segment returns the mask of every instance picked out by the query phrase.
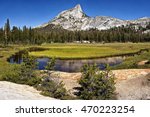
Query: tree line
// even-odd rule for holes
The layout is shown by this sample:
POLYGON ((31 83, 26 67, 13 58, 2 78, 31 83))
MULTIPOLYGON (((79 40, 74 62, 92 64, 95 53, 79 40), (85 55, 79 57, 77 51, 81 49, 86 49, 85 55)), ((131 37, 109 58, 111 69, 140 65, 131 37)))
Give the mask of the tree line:
POLYGON ((47 30, 43 28, 43 29, 34 28, 23 26, 25 27, 21 28, 14 26, 11 29, 10 23, 8 18, 7 21, 4 26, 5 27, 0 28, 0 43, 5 45, 5 46, 9 44, 37 44, 39 45, 43 43, 57 43, 76 42, 81 42, 84 40, 88 41, 92 43, 105 42, 105 43, 116 42, 149 42, 150 40, 150 33, 145 33, 143 32, 150 29, 150 23, 147 23, 147 26, 144 28, 139 26, 138 29, 135 26, 131 25, 126 26, 116 27, 106 30, 102 30, 100 31, 96 29, 92 29, 84 31, 70 31, 63 29, 54 29, 47 30))

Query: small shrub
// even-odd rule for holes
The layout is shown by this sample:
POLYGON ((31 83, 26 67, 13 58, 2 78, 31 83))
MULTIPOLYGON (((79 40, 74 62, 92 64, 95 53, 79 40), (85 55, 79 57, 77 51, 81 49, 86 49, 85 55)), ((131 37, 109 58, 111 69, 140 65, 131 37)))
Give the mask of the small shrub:
POLYGON ((114 76, 108 68, 104 71, 99 71, 99 70, 96 66, 96 65, 91 66, 85 65, 82 70, 82 76, 80 80, 79 79, 79 83, 81 86, 82 87, 78 88, 77 96, 81 99, 92 100, 101 100, 110 99, 114 99, 115 95, 115 78, 114 76))
POLYGON ((46 70, 50 70, 48 71, 54 70, 55 62, 56 62, 55 58, 52 58, 51 61, 48 62, 46 68, 45 66, 46 70))
POLYGON ((42 95, 53 97, 59 99, 66 99, 70 97, 67 92, 67 91, 64 86, 63 82, 61 82, 57 81, 52 78, 51 77, 51 72, 52 74, 51 70, 54 70, 55 62, 55 58, 52 58, 50 62, 49 61, 46 67, 46 75, 44 77, 42 82, 41 83, 40 87, 37 87, 43 92, 40 94, 44 94, 42 95))
POLYGON ((64 84, 61 82, 56 82, 53 80, 48 80, 46 77, 42 82, 40 87, 39 87, 42 92, 43 95, 53 97, 59 99, 64 99, 64 97, 68 95, 67 92, 68 91, 64 88, 64 84))
POLYGON ((37 77, 34 77, 30 79, 29 78, 25 84, 36 87, 41 83, 41 78, 36 76, 37 77))
POLYGON ((13 65, 15 66, 9 68, 5 71, 6 72, 2 74, 2 80, 7 81, 14 82, 15 83, 19 83, 20 81, 19 72, 18 72, 20 68, 19 66, 13 65))

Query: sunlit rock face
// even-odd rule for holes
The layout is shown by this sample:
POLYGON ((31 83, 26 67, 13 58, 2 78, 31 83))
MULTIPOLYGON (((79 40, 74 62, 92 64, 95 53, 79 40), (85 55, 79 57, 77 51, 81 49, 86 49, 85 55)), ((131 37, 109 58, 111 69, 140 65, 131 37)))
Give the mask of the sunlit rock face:
POLYGON ((146 17, 140 18, 136 20, 123 20, 107 16, 104 16, 90 17, 84 13, 80 5, 79 4, 75 6, 75 7, 68 10, 63 11, 57 15, 54 19, 36 28, 42 28, 50 26, 48 25, 53 25, 53 29, 56 25, 56 27, 62 27, 63 29, 72 30, 87 30, 91 29, 106 30, 114 27, 125 26, 132 24, 134 27, 138 29, 139 26, 146 27, 146 25, 150 22, 150 18, 146 17))

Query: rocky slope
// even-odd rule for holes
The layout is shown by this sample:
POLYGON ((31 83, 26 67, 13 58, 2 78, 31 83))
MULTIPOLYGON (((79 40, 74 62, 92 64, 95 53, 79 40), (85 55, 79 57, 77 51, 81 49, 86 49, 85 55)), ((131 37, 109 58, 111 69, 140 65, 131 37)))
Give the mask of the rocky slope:
MULTIPOLYGON (((142 100, 150 99, 150 69, 127 69, 125 70, 113 70, 113 73, 117 79, 116 82, 116 87, 117 99, 120 100, 139 100, 144 99, 142 100)), ((64 82, 65 86, 70 92, 72 95, 74 91, 75 93, 74 87, 78 87, 80 85, 76 82, 80 79, 81 75, 81 73, 68 73, 60 72, 56 72, 52 74, 52 76, 57 78, 59 75, 59 80, 64 82)))
POLYGON ((150 18, 146 17, 141 18, 136 20, 123 20, 111 17, 105 16, 90 17, 85 14, 82 9, 80 5, 79 4, 74 7, 74 8, 67 10, 63 11, 57 15, 54 19, 36 28, 45 28, 49 27, 53 25, 53 27, 51 28, 60 27, 64 29, 71 30, 87 30, 95 28, 99 30, 104 30, 109 29, 113 27, 116 27, 124 25, 125 26, 131 24, 135 26, 137 29, 140 26, 144 27, 146 26, 149 21, 150 23, 150 18))
MULTIPOLYGON (((117 99, 124 100, 133 100, 138 99, 136 100, 146 99, 150 99, 150 69, 130 69, 126 70, 114 70, 113 72, 117 79, 116 83, 116 87, 117 99)), ((40 100, 50 100, 54 98, 52 98, 43 96, 39 94, 40 92, 36 90, 32 87, 25 85, 21 85, 8 82, 4 81, 0 81, 0 100, 35 100, 33 99, 40 100)), ((72 95, 75 90, 72 88, 80 86, 79 85, 77 82, 79 78, 80 80, 81 74, 82 73, 73 73, 57 72, 53 72, 52 76, 58 80, 63 81, 67 90, 69 90, 72 95)))
POLYGON ((21 85, 17 84, 4 81, 0 81, 0 100, 52 100, 55 98, 46 97, 39 94, 40 92, 35 89, 32 87, 25 85, 21 85))

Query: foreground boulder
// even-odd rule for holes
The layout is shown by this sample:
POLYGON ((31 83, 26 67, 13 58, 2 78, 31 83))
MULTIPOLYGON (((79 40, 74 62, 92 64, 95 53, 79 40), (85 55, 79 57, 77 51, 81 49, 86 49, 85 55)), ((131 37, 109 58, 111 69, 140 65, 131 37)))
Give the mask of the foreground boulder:
POLYGON ((118 81, 116 85, 117 93, 117 99, 124 100, 150 100, 150 72, 148 75, 144 76, 144 75, 139 77, 135 77, 130 79, 119 81, 118 81))
POLYGON ((22 85, 8 82, 4 81, 0 81, 0 100, 52 100, 55 98, 46 97, 39 94, 41 93, 32 87, 26 85, 22 85))

